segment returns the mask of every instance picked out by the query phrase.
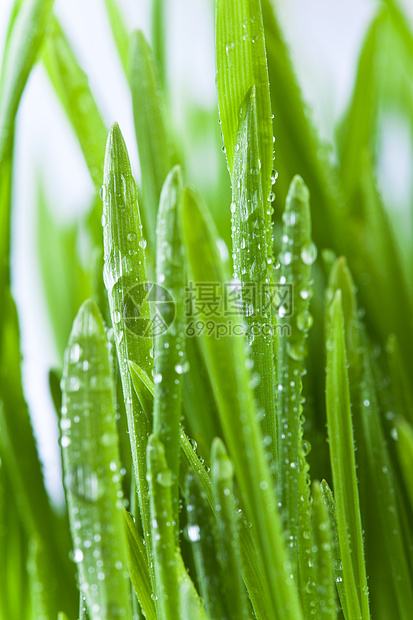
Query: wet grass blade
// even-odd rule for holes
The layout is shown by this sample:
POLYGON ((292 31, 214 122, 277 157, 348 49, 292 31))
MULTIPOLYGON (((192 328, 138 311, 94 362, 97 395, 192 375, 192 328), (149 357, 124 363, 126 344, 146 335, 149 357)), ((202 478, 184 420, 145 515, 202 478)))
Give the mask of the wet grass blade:
POLYGON ((93 302, 88 301, 81 307, 75 321, 65 356, 63 379, 62 435, 61 440, 69 514, 74 550, 74 559, 78 566, 80 581, 92 620, 107 616, 118 618, 131 614, 129 576, 127 569, 126 533, 124 527, 118 437, 116 426, 114 392, 106 334, 99 311, 93 302))
POLYGON ((147 462, 150 498, 152 526, 152 541, 156 590, 156 604, 158 617, 164 620, 175 620, 179 615, 179 586, 175 555, 175 526, 172 495, 173 475, 167 464, 164 446, 155 435, 151 435, 148 442, 147 451, 147 462))
POLYGON ((234 266, 234 277, 241 281, 242 313, 245 322, 249 352, 257 385, 254 389, 257 406, 260 413, 262 431, 275 475, 277 448, 277 439, 275 409, 274 326, 273 307, 270 283, 272 279, 272 233, 270 205, 262 193, 258 136, 256 92, 255 86, 249 90, 240 110, 240 120, 234 149, 233 188, 233 201, 231 205, 232 219, 232 243, 234 266))
POLYGON ((10 30, 4 55, 4 59, 0 81, 0 167, 2 168, 5 160, 10 150, 12 141, 14 122, 21 96, 32 67, 35 62, 51 15, 53 0, 28 0, 23 2, 15 15, 12 14, 13 25, 10 30))
POLYGON ((350 407, 350 398, 347 367, 341 296, 342 291, 338 290, 328 310, 330 319, 327 336, 327 366, 326 399, 328 430, 332 470, 335 494, 337 521, 340 549, 342 560, 348 619, 370 619, 367 580, 365 570, 363 542, 356 474, 356 468, 350 407))
MULTIPOLYGON (((259 620, 263 619, 270 620, 269 610, 271 606, 268 592, 264 584, 263 571, 249 524, 243 516, 240 520, 240 529, 239 536, 244 578, 255 613, 259 620)), ((185 482, 188 471, 195 473, 207 498, 211 511, 215 512, 215 508, 210 478, 203 464, 195 452, 193 444, 181 429, 180 440, 181 449, 180 456, 180 464, 179 483, 182 493, 185 488, 185 482)), ((136 392, 150 421, 152 420, 153 402, 155 388, 153 383, 144 372, 135 363, 130 362, 131 375, 136 392)))
POLYGON ((333 568, 333 538, 331 530, 329 514, 323 498, 322 490, 318 481, 314 481, 312 486, 313 512, 313 522, 314 542, 316 549, 314 555, 316 582, 316 590, 318 602, 315 615, 316 618, 323 618, 333 620, 337 619, 337 610, 336 595, 333 568))
POLYGON ((152 595, 151 583, 147 563, 147 554, 144 543, 138 532, 130 514, 125 509, 124 514, 125 524, 127 535, 128 554, 129 560, 129 569, 131 580, 138 598, 139 603, 146 620, 156 620, 156 611, 152 595))
POLYGON ((228 165, 233 185, 237 182, 234 173, 234 153, 239 122, 239 111, 247 93, 254 84, 256 91, 256 102, 259 158, 261 165, 262 196, 266 201, 270 190, 273 156, 273 140, 269 86, 264 35, 260 0, 216 0, 216 56, 218 101, 222 131, 227 157, 228 165))
POLYGON ((402 525, 399 518, 397 497, 394 482, 394 472, 380 420, 377 397, 375 390, 371 366, 365 345, 363 353, 363 379, 361 395, 362 403, 361 411, 369 469, 370 486, 376 498, 377 515, 381 528, 380 542, 383 547, 381 557, 388 564, 390 569, 391 581, 388 587, 389 595, 395 597, 397 608, 397 617, 404 620, 409 618, 413 604, 413 595, 410 575, 403 537, 402 525))
POLYGON ((152 361, 150 353, 152 346, 152 340, 146 332, 150 329, 151 321, 148 298, 150 287, 147 283, 145 251, 146 241, 143 237, 137 198, 136 186, 131 171, 129 159, 124 139, 116 123, 110 131, 107 143, 103 194, 104 204, 103 224, 104 232, 104 279, 108 294, 126 411, 142 523, 150 562, 151 552, 148 483, 146 477, 146 447, 150 429, 148 422, 132 386, 128 360, 133 360, 147 373, 151 373, 152 361))
POLYGON ((220 439, 216 438, 212 444, 211 467, 212 488, 216 515, 216 539, 218 543, 218 557, 221 567, 224 593, 228 618, 235 620, 244 620, 248 619, 247 602, 245 589, 242 579, 242 571, 241 554, 239 546, 239 516, 236 511, 236 503, 233 486, 233 468, 224 445, 220 439))
POLYGON ((227 617, 224 604, 224 598, 222 588, 222 576, 217 557, 216 541, 214 535, 214 525, 207 498, 195 474, 190 471, 186 474, 185 495, 188 522, 187 529, 187 534, 192 546, 200 591, 208 617, 218 620, 222 620, 227 617))
POLYGON ((161 90, 154 57, 151 49, 142 32, 138 31, 133 34, 131 46, 131 85, 135 128, 142 175, 143 215, 145 230, 151 250, 155 251, 155 243, 156 221, 161 191, 165 180, 172 167, 176 162, 168 126, 165 104, 161 90))
POLYGON ((323 480, 320 485, 320 487, 324 502, 328 512, 331 531, 332 533, 332 541, 333 545, 332 549, 333 553, 333 572, 340 601, 344 616, 347 620, 349 616, 348 616, 346 600, 346 593, 343 578, 343 566, 341 556, 335 502, 333 494, 327 482, 323 480))
POLYGON ((302 377, 304 373, 304 360, 306 353, 306 339, 313 320, 309 310, 309 305, 312 294, 311 267, 315 260, 317 253, 316 248, 311 239, 311 225, 309 203, 309 192, 302 179, 297 176, 292 181, 283 217, 283 244, 279 259, 281 264, 280 273, 280 286, 282 291, 286 293, 286 300, 278 309, 278 324, 279 328, 277 365, 278 389, 277 409, 278 421, 278 469, 277 473, 280 504, 284 525, 290 536, 290 558, 293 574, 297 576, 298 546, 298 481, 300 465, 304 466, 305 458, 301 464, 299 457, 302 441, 302 377))
POLYGON ((313 202, 317 207, 312 216, 314 238, 317 245, 331 247, 332 232, 335 221, 336 206, 341 203, 338 197, 337 183, 327 156, 323 154, 319 139, 309 119, 309 115, 298 85, 288 49, 274 12, 273 3, 269 0, 261 0, 268 64, 269 81, 271 92, 271 105, 274 116, 274 132, 276 137, 275 164, 278 174, 276 189, 276 204, 284 206, 291 178, 297 173, 304 178, 309 188, 313 202))
POLYGON ((182 173, 176 166, 169 174, 162 189, 157 224, 157 232, 156 277, 159 288, 158 293, 159 301, 169 312, 163 315, 164 326, 155 331, 154 340, 154 371, 155 393, 153 419, 153 431, 155 435, 164 446, 167 466, 171 473, 173 484, 170 491, 172 497, 175 527, 178 528, 179 507, 178 509, 179 494, 178 485, 180 420, 182 408, 182 375, 186 369, 184 346, 184 329, 185 325, 184 312, 184 291, 186 283, 184 268, 184 257, 179 218, 181 209, 183 190, 182 173), (174 303, 167 304, 162 302, 169 293, 174 303))
MULTIPOLYGON (((268 463, 266 459, 252 391, 250 387, 250 376, 246 363, 243 338, 227 335, 218 339, 213 336, 205 336, 204 343, 205 357, 219 411, 224 434, 233 463, 247 517, 253 524, 259 554, 264 568, 265 584, 272 606, 268 613, 274 617, 301 619, 301 613, 295 588, 290 579, 289 567, 268 463)), ((214 282, 218 284, 218 294, 223 275, 213 226, 209 216, 199 198, 187 189, 184 196, 182 220, 189 264, 195 282, 214 282)))

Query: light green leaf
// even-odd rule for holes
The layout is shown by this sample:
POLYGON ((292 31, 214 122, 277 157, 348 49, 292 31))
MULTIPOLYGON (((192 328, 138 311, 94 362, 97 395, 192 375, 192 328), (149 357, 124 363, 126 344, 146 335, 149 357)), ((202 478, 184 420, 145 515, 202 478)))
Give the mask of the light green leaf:
POLYGON ((337 619, 337 611, 336 596, 333 572, 333 541, 328 510, 323 499, 322 490, 318 481, 314 481, 312 487, 313 511, 313 522, 314 542, 316 550, 313 556, 315 564, 316 584, 317 599, 318 605, 316 610, 315 617, 333 620, 337 619))
POLYGON ((156 620, 156 612, 152 596, 152 592, 150 578, 147 563, 147 553, 142 539, 139 534, 130 514, 124 510, 125 525, 127 534, 127 541, 129 564, 128 564, 132 582, 144 615, 147 620, 156 620))
POLYGON ((400 521, 398 504, 394 479, 394 473, 383 431, 379 414, 378 404, 371 366, 365 345, 362 358, 364 378, 361 391, 361 413, 363 425, 371 491, 376 497, 377 512, 376 516, 381 526, 380 544, 383 548, 380 557, 389 565, 392 585, 389 589, 395 598, 397 609, 397 617, 407 620, 411 614, 413 606, 413 594, 409 569, 404 543, 402 525, 400 521))
POLYGON ((200 591, 207 614, 211 619, 222 620, 227 617, 226 613, 221 570, 218 563, 216 543, 214 536, 214 520, 209 508, 207 498, 194 472, 190 471, 186 474, 185 494, 188 524, 187 525, 187 534, 192 547, 200 591))
POLYGON ((343 567, 343 575, 346 593, 348 620, 370 619, 367 579, 365 569, 363 541, 356 473, 356 468, 350 407, 350 400, 341 297, 341 291, 338 290, 328 311, 330 318, 327 336, 327 362, 326 401, 330 454, 335 494, 337 522, 340 548, 343 567))
POLYGON ((118 6, 117 0, 105 0, 106 9, 108 15, 113 36, 122 65, 126 76, 129 76, 130 44, 130 38, 124 19, 118 6))
POLYGON ((304 373, 304 360, 306 353, 306 339, 313 320, 309 310, 309 305, 312 295, 311 266, 316 259, 317 251, 311 239, 311 225, 309 203, 309 192, 300 176, 295 176, 292 182, 283 216, 283 244, 279 259, 281 264, 280 273, 280 294, 287 299, 278 308, 278 325, 279 331, 277 365, 278 387, 277 409, 278 421, 278 469, 277 474, 280 504, 284 525, 290 536, 290 558, 293 574, 297 576, 298 530, 298 480, 300 467, 305 466, 305 458, 300 463, 299 454, 302 439, 301 402, 302 382, 301 378, 304 373))
MULTIPOLYGON (((240 546, 244 575, 244 579, 256 615, 259 620, 263 619, 271 620, 269 613, 270 606, 269 595, 264 583, 262 567, 252 535, 250 525, 243 516, 240 520, 240 546)), ((182 492, 185 488, 185 482, 188 471, 194 472, 207 498, 211 511, 215 512, 215 508, 210 478, 203 464, 198 457, 190 440, 181 429, 180 440, 181 447, 180 458, 180 467, 179 484, 182 492)), ((135 390, 142 404, 145 403, 145 410, 151 423, 152 417, 154 391, 154 384, 144 372, 135 363, 130 362, 131 375, 135 390)))
POLYGON ((21 5, 17 13, 11 15, 13 25, 9 33, 0 80, 0 167, 2 168, 11 147, 14 128, 14 122, 21 96, 30 72, 35 61, 49 21, 54 0, 26 0, 21 5))
POLYGON ((68 116, 78 139, 94 184, 97 191, 101 187, 103 175, 103 167, 107 129, 102 119, 89 86, 88 78, 80 66, 58 22, 54 20, 45 47, 44 61, 52 82, 68 116))
POLYGON ((222 132, 227 155, 228 166, 233 184, 237 181, 234 174, 234 153, 239 122, 239 111, 248 91, 255 84, 258 136, 258 148, 261 170, 262 196, 266 201, 270 190, 273 156, 273 141, 270 98, 264 34, 260 2, 259 0, 216 0, 216 56, 218 101, 222 132))
POLYGON ((151 530, 154 562, 154 566, 157 600, 156 604, 158 616, 163 620, 175 620, 179 615, 179 585, 175 557, 175 540, 173 506, 171 490, 173 483, 173 475, 166 462, 164 446, 155 435, 151 435, 148 442, 147 451, 147 464, 149 485, 152 526, 151 530))
POLYGON ((143 215, 145 230, 151 249, 155 250, 155 243, 156 221, 161 191, 165 180, 172 167, 176 162, 168 125, 165 105, 160 87, 153 53, 142 32, 138 31, 133 34, 131 48, 131 86, 136 137, 138 146, 142 177, 143 215))
POLYGON ((103 199, 104 197, 104 280, 108 294, 124 397, 142 524, 145 534, 150 565, 151 552, 148 483, 146 477, 146 448, 150 427, 132 386, 128 360, 134 360, 146 373, 150 373, 152 366, 150 351, 152 346, 150 313, 148 297, 152 288, 147 284, 145 250, 146 242, 142 235, 142 228, 138 206, 136 186, 132 174, 126 146, 119 127, 115 123, 109 134, 106 151, 103 199))
POLYGON ((165 310, 162 314, 164 325, 155 331, 154 342, 155 359, 154 364, 155 394, 153 418, 153 433, 164 446, 166 462, 172 476, 173 484, 170 490, 172 498, 176 531, 179 529, 179 493, 178 489, 180 421, 182 406, 182 375, 185 371, 184 332, 185 325, 184 310, 184 291, 186 283, 184 268, 184 257, 179 218, 182 205, 183 186, 181 170, 177 166, 169 173, 162 190, 157 222, 157 233, 156 276, 158 286, 163 288, 158 290, 159 302, 165 310), (162 303, 168 301, 172 296, 172 303, 162 303))
MULTIPOLYGON (((234 467, 247 517, 252 522, 257 543, 258 552, 263 564, 265 584, 272 606, 267 612, 275 618, 279 617, 295 619, 302 618, 295 587, 290 578, 290 573, 269 467, 265 454, 252 391, 250 387, 251 378, 246 363, 243 338, 226 335, 218 339, 211 335, 204 338, 204 355, 218 407, 224 435, 234 467)), ((217 295, 222 295, 223 274, 214 231, 209 215, 197 196, 187 189, 184 196, 182 221, 190 268, 195 282, 214 282, 218 284, 217 295)), ((223 325, 227 322, 227 317, 223 317, 223 325)), ((201 312, 201 318, 206 319, 201 312)))
POLYGON ((61 439, 69 517, 74 548, 74 559, 78 566, 80 582, 92 620, 106 616, 121 618, 131 613, 131 606, 128 575, 125 571, 127 566, 126 536, 122 513, 121 469, 115 415, 114 391, 106 335, 101 316, 94 302, 89 300, 83 304, 75 320, 65 355, 62 386, 63 400, 61 424, 62 434, 61 439))
POLYGON ((274 326, 272 290, 269 284, 272 280, 272 265, 273 261, 271 213, 270 204, 263 195, 261 184, 257 116, 256 89, 254 85, 248 92, 241 106, 239 123, 234 151, 232 211, 232 244, 234 263, 234 277, 241 282, 242 314, 246 328, 246 337, 249 348, 249 356, 253 365, 253 371, 257 384, 254 390, 257 406, 261 413, 261 428, 272 463, 273 471, 275 475, 278 439, 276 429, 275 408, 274 326))
POLYGON ((216 515, 216 537, 218 549, 218 558, 221 567, 227 613, 227 617, 233 620, 244 620, 248 619, 246 594, 242 578, 241 554, 239 546, 239 516, 236 511, 236 504, 233 486, 233 468, 224 445, 220 439, 216 438, 212 444, 211 465, 212 486, 216 515))

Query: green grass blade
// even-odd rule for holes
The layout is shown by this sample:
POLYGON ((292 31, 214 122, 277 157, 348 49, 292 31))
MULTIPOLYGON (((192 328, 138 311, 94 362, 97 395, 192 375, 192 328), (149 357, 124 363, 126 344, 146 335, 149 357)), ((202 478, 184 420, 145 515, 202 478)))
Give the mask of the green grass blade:
POLYGON ((259 159, 261 164, 262 197, 266 200, 270 191, 273 156, 273 140, 270 97, 263 25, 260 0, 216 0, 216 56, 218 100, 222 132, 227 156, 228 165, 233 185, 237 182, 234 173, 234 153, 239 122, 239 111, 247 93, 254 84, 256 91, 256 99, 259 159))
POLYGON ((151 249, 155 251, 155 243, 156 221, 161 191, 166 178, 176 160, 168 128, 165 105, 160 87, 153 53, 142 32, 133 33, 131 48, 131 85, 135 128, 142 175, 143 215, 145 229, 151 249))
POLYGON ((341 178, 346 191, 351 195, 356 188, 359 177, 358 173, 361 163, 360 159, 365 151, 375 153, 375 138, 377 127, 377 119, 380 96, 380 82, 383 78, 381 69, 376 68, 374 61, 376 55, 382 46, 383 31, 388 22, 388 15, 386 10, 380 10, 370 25, 361 52, 354 91, 346 117, 340 131, 340 150, 341 178))
POLYGON ((413 509, 413 482, 411 474, 413 467, 413 429, 411 425, 402 418, 401 417, 397 419, 396 425, 398 437, 397 448, 397 453, 401 468, 404 482, 410 503, 411 508, 413 509))
POLYGON ((224 445, 220 439, 216 438, 212 444, 211 467, 212 486, 217 520, 216 531, 216 538, 218 545, 218 558, 221 566, 227 613, 228 618, 234 620, 244 620, 248 619, 247 604, 244 585, 242 581, 242 573, 241 554, 239 546, 239 517, 236 512, 236 505, 233 486, 233 468, 224 445))
POLYGON ((173 504, 175 526, 178 527, 179 507, 178 509, 179 493, 178 489, 180 421, 182 406, 182 375, 185 371, 184 350, 184 330, 185 326, 184 311, 184 291, 186 282, 184 268, 184 255, 179 221, 183 191, 182 175, 179 167, 175 167, 167 177, 161 195, 157 224, 157 234, 156 275, 157 283, 171 295, 174 301, 173 305, 164 304, 170 311, 170 316, 162 315, 166 326, 155 333, 154 340, 154 349, 155 353, 154 368, 155 389, 153 433, 164 446, 167 465, 172 475, 173 484, 170 490, 173 504))
POLYGON ((163 88, 165 89, 167 84, 166 79, 167 75, 167 57, 166 55, 167 39, 165 28, 166 5, 165 0, 152 0, 152 44, 155 58, 158 69, 160 82, 163 88))
POLYGON ((75 590, 75 585, 71 568, 68 561, 69 543, 66 532, 61 532, 57 518, 52 511, 44 485, 43 476, 29 414, 22 389, 21 364, 19 341, 20 336, 16 310, 12 297, 8 294, 5 301, 1 339, 0 362, 0 446, 1 454, 13 483, 13 490, 17 507, 28 538, 37 537, 43 546, 50 565, 50 572, 54 574, 59 585, 66 584, 61 596, 61 607, 70 612, 74 609, 70 602, 75 590))
POLYGON ((188 523, 187 528, 187 534, 192 546, 200 591, 207 614, 211 618, 222 620, 227 617, 222 586, 222 575, 218 562, 213 520, 209 508, 206 496, 194 472, 189 471, 186 476, 185 493, 188 523))
MULTIPOLYGON (((251 529, 245 518, 240 518, 240 547, 245 581, 254 610, 258 620, 264 619, 271 620, 269 610, 271 606, 268 592, 265 586, 262 567, 255 543, 252 536, 251 529)), ((210 478, 203 464, 199 459, 190 440, 181 429, 180 440, 181 449, 180 456, 180 467, 179 484, 182 492, 185 488, 185 482, 188 471, 195 473, 206 496, 211 510, 215 511, 212 488, 210 478)), ((151 423, 152 418, 153 402, 155 388, 153 383, 144 372, 134 363, 130 361, 131 374, 134 386, 138 396, 151 423)))
POLYGON ((401 4, 398 0, 384 0, 385 3, 389 10, 389 13, 396 27, 400 34, 401 40, 403 41, 407 51, 408 51, 409 55, 413 56, 413 33, 411 28, 409 25, 409 19, 406 17, 404 9, 402 9, 401 4))
POLYGON ((142 236, 142 229, 137 201, 136 185, 132 176, 128 154, 123 137, 116 123, 109 133, 105 159, 104 194, 104 277, 108 295, 124 396, 141 517, 150 562, 151 552, 148 483, 146 477, 146 448, 150 427, 132 386, 128 360, 133 360, 147 373, 151 373, 152 361, 150 354, 152 339, 144 335, 150 321, 149 303, 144 295, 147 291, 145 252, 146 241, 142 236), (134 322, 136 302, 139 306, 139 320, 134 322), (136 333, 136 329, 143 325, 143 332, 136 333))
POLYGON ((221 431, 217 409, 210 382, 201 353, 199 341, 195 338, 187 337, 185 343, 185 355, 189 370, 183 375, 182 390, 183 404, 185 419, 185 424, 188 430, 188 434, 197 442, 197 449, 208 467, 210 462, 210 447, 214 438, 221 435, 221 431))
POLYGON ((130 38, 124 19, 118 6, 117 0, 105 0, 106 10, 108 15, 113 36, 119 56, 120 60, 126 76, 129 76, 130 44, 130 38))
POLYGON ((122 499, 118 436, 116 426, 114 392, 106 335, 101 316, 95 304, 88 300, 81 308, 76 318, 65 355, 63 378, 62 436, 61 440, 70 523, 74 549, 74 559, 78 565, 81 588, 85 595, 90 616, 94 620, 102 617, 121 618, 131 614, 129 579, 127 568, 126 534, 122 514, 122 499))
POLYGON ((337 522, 346 596, 348 619, 370 619, 367 580, 365 570, 363 542, 356 474, 356 468, 350 408, 350 400, 341 297, 341 291, 338 290, 329 309, 330 317, 327 338, 327 362, 326 401, 329 441, 336 505, 337 522))
POLYGON ((39 539, 33 538, 29 544, 29 548, 27 564, 27 569, 29 576, 29 583, 31 603, 31 613, 33 618, 41 618, 45 620, 55 620, 57 611, 60 607, 59 597, 57 585, 53 573, 53 569, 47 556, 47 552, 39 539))
POLYGON ((80 66, 58 22, 54 19, 45 47, 44 62, 52 82, 76 134, 96 189, 100 189, 102 183, 107 129, 103 121, 90 89, 87 76, 80 66))
POLYGON ((408 563, 405 550, 402 527, 398 512, 398 505, 394 480, 394 474, 381 423, 370 362, 365 348, 363 357, 364 375, 361 395, 362 403, 361 412, 368 460, 371 492, 376 495, 377 512, 376 517, 381 525, 380 543, 382 547, 380 557, 390 568, 391 581, 388 587, 390 594, 394 595, 397 607, 397 617, 404 620, 409 618, 413 605, 413 595, 408 563))
POLYGON ((309 305, 312 294, 311 267, 316 258, 316 249, 311 240, 311 226, 308 190, 301 178, 296 176, 292 182, 284 213, 283 244, 279 258, 281 265, 280 286, 290 288, 290 299, 278 309, 280 333, 278 339, 277 373, 278 377, 278 473, 279 500, 285 529, 289 532, 290 542, 290 557, 293 574, 297 576, 298 530, 298 480, 300 464, 299 455, 302 434, 301 421, 302 406, 301 402, 302 382, 301 378, 304 373, 304 360, 306 353, 306 339, 313 320, 309 312, 309 305))
POLYGON ((345 585, 343 579, 343 566, 341 556, 335 502, 333 494, 327 482, 323 480, 320 485, 321 491, 326 508, 327 508, 332 535, 333 547, 333 571, 337 589, 344 617, 348 620, 345 585))
POLYGON ((394 335, 390 335, 386 344, 386 349, 393 393, 397 412, 408 420, 410 424, 413 423, 413 397, 410 379, 406 371, 407 370, 402 359, 399 345, 397 339, 394 335))
POLYGON ((59 354, 59 358, 62 358, 75 316, 82 302, 90 296, 90 287, 87 275, 79 259, 77 250, 78 230, 77 226, 63 226, 56 221, 46 201, 44 193, 40 190, 38 194, 37 233, 38 253, 42 274, 42 280, 55 340, 59 354))
POLYGON ((333 571, 333 538, 330 525, 330 520, 328 510, 325 504, 320 484, 318 481, 314 481, 312 487, 313 511, 313 523, 314 541, 316 549, 314 555, 316 579, 316 587, 318 602, 318 608, 316 611, 316 617, 334 620, 337 618, 337 610, 336 595, 333 571))
POLYGON ((147 564, 147 554, 144 543, 138 532, 130 514, 125 509, 124 514, 125 524, 127 535, 127 542, 129 563, 128 565, 132 583, 138 598, 144 617, 148 620, 156 620, 156 612, 154 602, 152 598, 152 593, 150 577, 147 564))
POLYGON ((316 590, 315 555, 315 546, 313 534, 312 515, 312 506, 310 494, 310 485, 309 466, 306 460, 306 452, 303 446, 303 442, 300 442, 298 462, 299 466, 297 485, 298 500, 297 521, 298 530, 297 533, 297 548, 298 580, 297 580, 303 613, 306 619, 317 618, 318 610, 318 594, 316 590))
MULTIPOLYGON (((243 338, 227 335, 218 339, 213 336, 205 336, 204 343, 206 361, 219 411, 224 434, 234 466, 242 498, 248 519, 252 522, 266 581, 265 586, 271 597, 272 607, 268 612, 275 618, 302 618, 295 588, 290 578, 289 567, 268 463, 266 459, 252 391, 250 387, 250 376, 246 364, 243 338)), ((195 282, 215 282, 219 284, 224 279, 213 226, 204 206, 190 190, 186 190, 184 197, 182 221, 190 268, 195 282)))
POLYGON ((0 167, 2 168, 5 160, 11 148, 15 118, 20 99, 30 72, 35 61, 49 21, 54 0, 26 0, 20 7, 17 14, 13 17, 13 25, 10 31, 4 56, 4 61, 0 81, 0 167))
POLYGON ((337 183, 330 164, 326 156, 322 155, 321 145, 308 117, 307 109, 297 83, 289 53, 275 15, 272 0, 261 0, 268 64, 268 69, 271 92, 271 105, 275 120, 276 152, 275 163, 278 173, 276 192, 278 205, 284 205, 288 191, 290 181, 295 174, 301 175, 306 181, 312 197, 312 201, 317 207, 312 214, 313 232, 317 245, 331 247, 332 233, 338 199, 337 183))
POLYGON ((254 392, 260 414, 262 432, 270 453, 275 475, 277 447, 275 388, 274 345, 274 322, 270 285, 272 270, 272 234, 271 217, 267 217, 270 205, 262 193, 259 152, 257 116, 256 89, 252 86, 241 106, 240 119, 234 150, 232 212, 232 242, 234 265, 234 277, 241 281, 242 314, 246 327, 249 352, 257 382, 254 392))
POLYGON ((177 571, 179 575, 180 593, 180 614, 179 618, 183 620, 208 620, 200 598, 191 579, 189 577, 181 556, 178 552, 175 559, 177 571))
POLYGON ((151 435, 148 442, 147 451, 147 464, 151 507, 152 529, 152 541, 157 599, 156 603, 158 615, 161 620, 175 620, 179 615, 179 591, 178 576, 175 561, 175 543, 173 506, 171 490, 173 483, 173 475, 167 465, 164 446, 155 435, 151 435))

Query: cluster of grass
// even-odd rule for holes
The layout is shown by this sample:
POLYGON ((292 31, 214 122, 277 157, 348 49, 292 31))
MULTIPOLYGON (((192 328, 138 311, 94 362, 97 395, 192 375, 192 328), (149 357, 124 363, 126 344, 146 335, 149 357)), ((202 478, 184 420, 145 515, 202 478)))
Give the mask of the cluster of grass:
POLYGON ((163 0, 153 0, 153 50, 140 31, 129 36, 115 0, 105 0, 113 35, 131 90, 142 181, 138 188, 132 174, 126 145, 117 123, 108 132, 80 65, 53 12, 53 0, 15 0, 7 34, 0 81, 0 612, 1 620, 151 619, 366 620, 409 619, 413 608, 413 393, 409 378, 413 370, 413 291, 408 269, 409 251, 396 237, 375 182, 379 126, 386 109, 396 109, 412 125, 412 81, 413 35, 396 1, 380 2, 363 44, 352 101, 336 135, 337 162, 333 165, 309 121, 271 0, 216 0, 216 55, 218 106, 225 160, 216 111, 193 110, 203 128, 178 141, 169 113, 163 0), (78 256, 78 228, 61 227, 38 192, 39 250, 51 322, 64 367, 50 371, 50 389, 59 419, 67 511, 62 514, 53 509, 46 492, 21 381, 18 317, 10 291, 10 220, 12 200, 13 144, 16 111, 31 69, 36 61, 43 62, 80 144, 97 193, 84 223, 92 249, 86 265, 78 256), (181 144, 201 145, 206 132, 215 139, 219 181, 213 188, 205 181, 199 193, 189 185, 193 164, 181 144), (219 305, 232 291, 235 308, 231 317, 219 305), (195 318, 188 317, 188 294, 194 290, 195 318), (243 328, 234 336, 234 324, 243 328))

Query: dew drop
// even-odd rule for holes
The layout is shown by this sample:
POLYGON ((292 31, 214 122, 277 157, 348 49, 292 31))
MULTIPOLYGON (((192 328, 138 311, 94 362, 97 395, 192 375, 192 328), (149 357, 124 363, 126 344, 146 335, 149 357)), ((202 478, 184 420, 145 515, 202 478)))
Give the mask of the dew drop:
POLYGON ((188 538, 193 542, 195 542, 200 540, 200 529, 198 525, 191 525, 187 527, 188 538))
POLYGON ((317 249, 314 243, 310 242, 303 245, 301 252, 301 258, 305 265, 312 265, 315 261, 317 257, 317 249))

